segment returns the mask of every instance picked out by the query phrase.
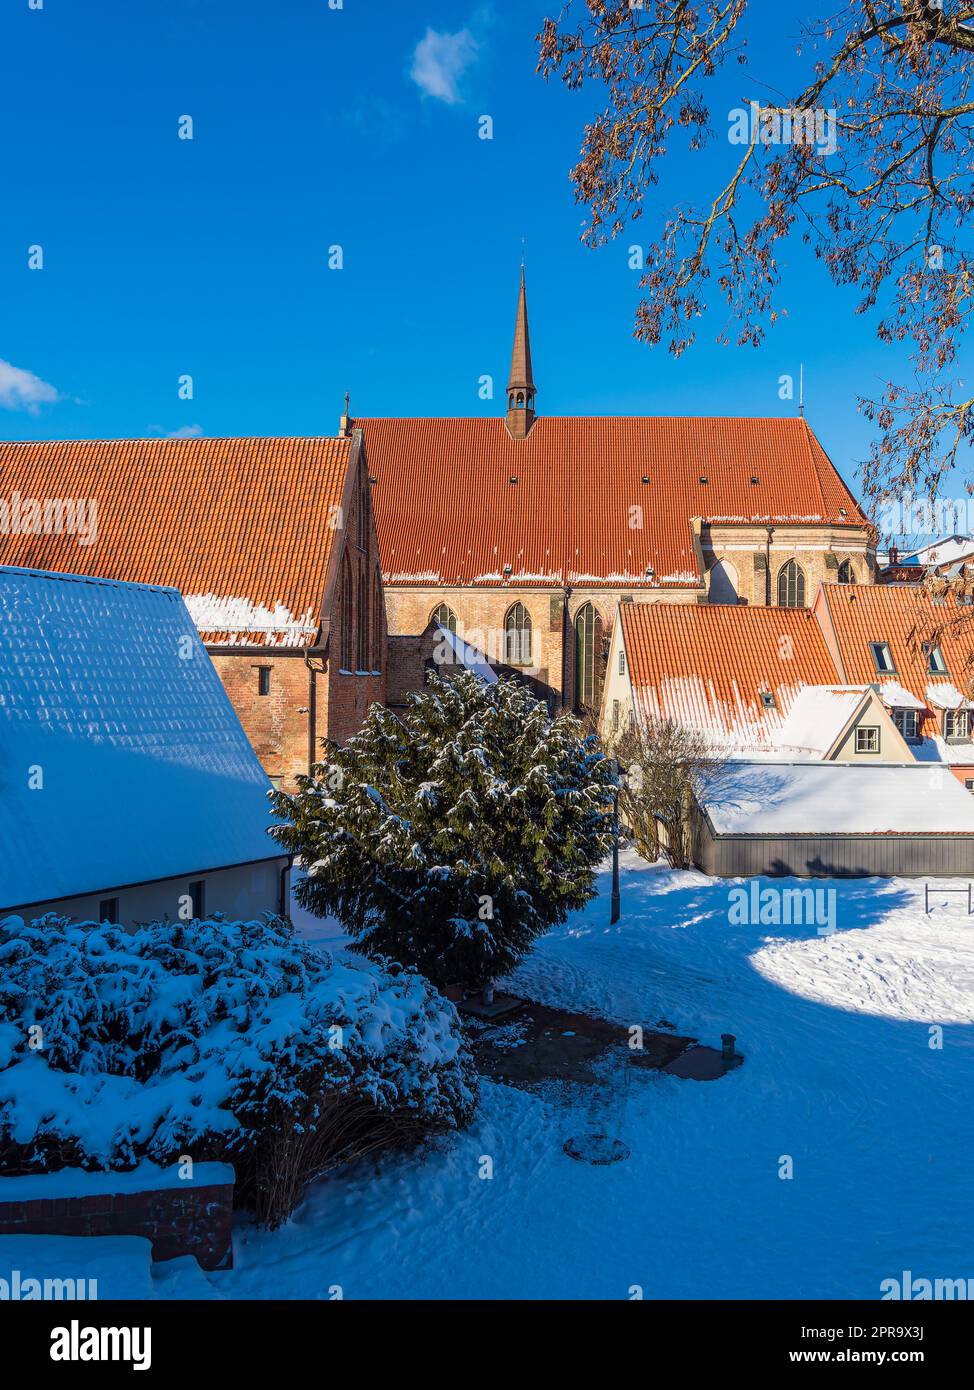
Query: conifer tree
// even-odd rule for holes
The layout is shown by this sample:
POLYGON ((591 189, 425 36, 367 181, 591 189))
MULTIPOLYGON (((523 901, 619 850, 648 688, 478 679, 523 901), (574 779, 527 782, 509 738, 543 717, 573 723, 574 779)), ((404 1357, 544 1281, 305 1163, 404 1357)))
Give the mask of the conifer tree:
POLYGON ((360 731, 342 747, 327 745, 329 759, 300 780, 297 795, 275 794, 274 809, 284 822, 272 832, 286 850, 300 855, 308 874, 295 888, 298 902, 317 916, 334 915, 345 925, 362 954, 414 966, 435 983, 480 987, 511 970, 540 936, 594 896, 595 866, 610 847, 611 769, 595 741, 570 714, 552 719, 546 705, 513 680, 490 684, 467 671, 447 679, 434 675, 402 716, 374 704, 360 731))

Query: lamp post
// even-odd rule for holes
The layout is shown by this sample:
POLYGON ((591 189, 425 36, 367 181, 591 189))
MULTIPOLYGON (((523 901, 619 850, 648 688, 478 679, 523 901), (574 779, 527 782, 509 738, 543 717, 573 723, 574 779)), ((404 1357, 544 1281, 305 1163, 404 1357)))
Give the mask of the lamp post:
POLYGON ((619 793, 625 773, 617 758, 611 758, 613 789, 613 837, 612 860, 612 882, 610 924, 616 924, 621 918, 621 905, 619 875, 619 793))

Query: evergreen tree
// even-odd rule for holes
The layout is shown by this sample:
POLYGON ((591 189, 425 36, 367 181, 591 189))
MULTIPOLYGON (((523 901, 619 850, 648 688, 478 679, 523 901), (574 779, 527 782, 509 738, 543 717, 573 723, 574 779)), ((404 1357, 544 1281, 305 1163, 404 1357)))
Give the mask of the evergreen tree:
POLYGON ((454 982, 477 988, 510 971, 540 936, 594 896, 595 866, 610 847, 611 770, 607 759, 573 716, 551 718, 546 705, 509 679, 490 685, 466 671, 448 679, 434 675, 403 716, 374 704, 360 732, 343 747, 328 745, 329 761, 315 766, 313 778, 301 777, 297 795, 275 794, 274 809, 285 823, 272 832, 286 850, 300 855, 308 873, 295 890, 299 904, 318 916, 334 915, 345 925, 362 954, 413 965, 438 985, 454 982))

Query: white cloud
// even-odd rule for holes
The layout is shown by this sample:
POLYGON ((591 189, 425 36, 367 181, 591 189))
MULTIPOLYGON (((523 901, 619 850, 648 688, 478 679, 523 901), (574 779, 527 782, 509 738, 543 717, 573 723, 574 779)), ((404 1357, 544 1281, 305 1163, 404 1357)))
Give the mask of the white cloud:
POLYGON ((17 367, 0 358, 0 408, 15 410, 24 410, 33 415, 39 414, 40 406, 57 402, 61 398, 56 388, 45 382, 32 372, 17 367))
POLYGON ((428 28, 424 37, 416 46, 410 77, 427 94, 450 104, 458 103, 461 99, 458 87, 459 79, 478 53, 478 45, 469 29, 465 28, 454 34, 442 33, 428 28))
POLYGON ((201 437, 203 433, 202 427, 198 424, 190 424, 181 427, 173 432, 165 434, 163 438, 176 440, 181 439, 188 439, 201 437))

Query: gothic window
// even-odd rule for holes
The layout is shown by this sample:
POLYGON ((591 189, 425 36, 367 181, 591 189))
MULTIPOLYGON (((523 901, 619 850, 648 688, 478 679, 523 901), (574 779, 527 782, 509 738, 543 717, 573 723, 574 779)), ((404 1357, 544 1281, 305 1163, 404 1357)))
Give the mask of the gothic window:
POLYGON ((363 475, 363 480, 360 488, 358 514, 358 546, 364 550, 368 550, 370 490, 367 475, 363 475))
POLYGON ((383 635, 384 631, 382 603, 382 588, 380 571, 376 569, 373 579, 372 632, 373 649, 372 670, 377 671, 382 669, 384 655, 383 648, 383 635))
POLYGON ((598 709, 601 697, 602 677, 602 620, 592 603, 587 602, 579 609, 575 619, 576 641, 576 705, 593 711, 598 709))
POLYGON ((793 558, 781 567, 778 576, 778 606, 790 608, 805 608, 805 577, 802 569, 793 558))
POLYGON ((530 666, 532 661, 532 625, 530 616, 522 603, 516 602, 508 611, 505 622, 505 660, 508 664, 530 666))
POLYGON ((364 563, 360 562, 358 580, 358 602, 357 607, 358 619, 357 668, 360 672, 368 669, 370 650, 369 633, 370 629, 368 595, 368 582, 364 563))
POLYGON ((343 670, 351 670, 354 658, 354 642, 353 638, 354 624, 353 618, 354 608, 354 596, 350 561, 347 551, 343 559, 340 609, 341 607, 341 666, 343 670))
POLYGON ((838 565, 838 582, 841 584, 853 584, 856 582, 851 560, 845 559, 838 565))
POLYGON ((455 612, 445 603, 441 603, 434 611, 431 617, 433 623, 455 635, 457 631, 457 620, 455 612))

